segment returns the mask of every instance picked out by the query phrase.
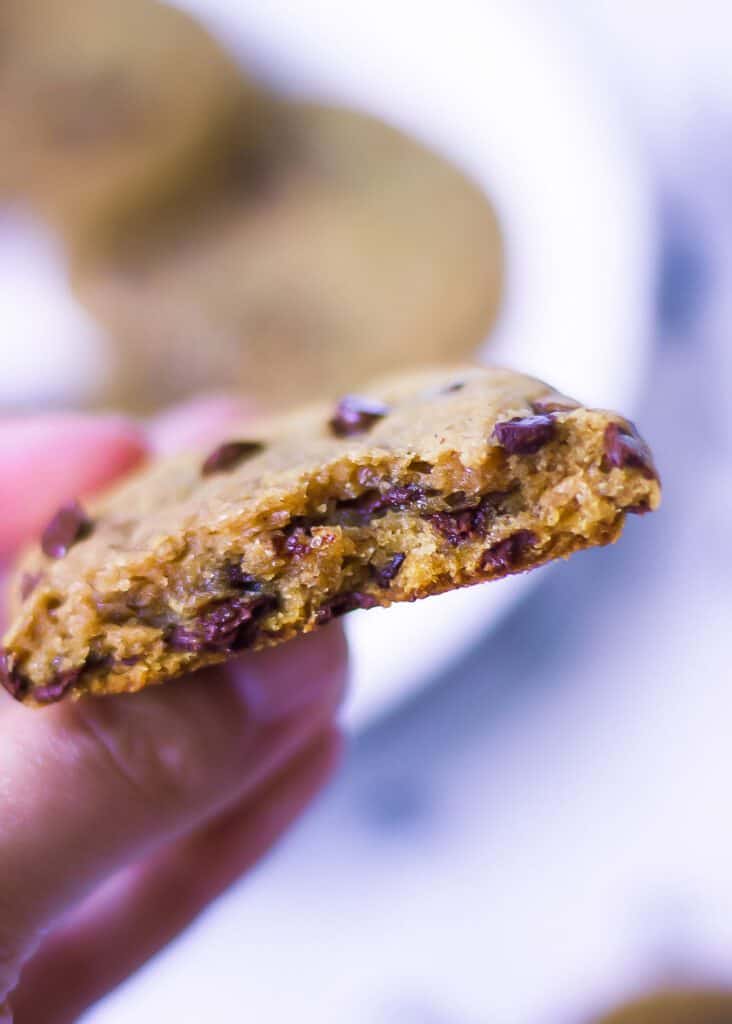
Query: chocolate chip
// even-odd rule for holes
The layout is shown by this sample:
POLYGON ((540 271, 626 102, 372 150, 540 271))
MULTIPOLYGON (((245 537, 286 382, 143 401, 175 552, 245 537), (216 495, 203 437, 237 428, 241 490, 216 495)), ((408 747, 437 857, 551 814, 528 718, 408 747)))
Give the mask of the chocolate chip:
POLYGON ((444 388, 442 393, 453 393, 459 391, 464 388, 466 382, 458 381, 448 385, 444 388))
POLYGON ((484 538, 490 523, 498 512, 503 501, 511 492, 496 491, 487 493, 476 504, 452 511, 445 511, 431 514, 425 517, 454 547, 465 541, 484 538))
POLYGON ((481 557, 480 566, 482 570, 489 570, 508 572, 519 567, 522 562, 527 549, 534 545, 538 539, 532 531, 526 530, 521 530, 491 546, 481 557))
POLYGON ((430 494, 435 492, 427 490, 418 484, 394 485, 382 493, 377 488, 371 488, 355 499, 344 499, 337 502, 333 519, 339 525, 363 525, 379 515, 383 515, 388 509, 403 510, 421 502, 430 494))
POLYGON ((24 572, 21 578, 20 589, 21 600, 25 600, 31 595, 38 585, 43 577, 43 573, 39 572, 35 573, 24 572))
POLYGON ((369 488, 356 498, 330 500, 328 513, 314 517, 297 516, 282 530, 272 534, 272 540, 277 554, 281 556, 286 554, 303 555, 311 546, 311 531, 313 527, 325 525, 352 526, 362 526, 383 515, 390 509, 401 510, 421 504, 427 497, 436 495, 436 491, 415 483, 391 486, 382 493, 377 487, 369 488))
POLYGON ((357 519, 366 520, 374 514, 383 510, 385 502, 380 491, 375 488, 370 488, 356 498, 339 500, 336 504, 337 519, 340 523, 344 521, 342 513, 355 513, 357 519))
POLYGON ((478 521, 471 510, 465 510, 458 512, 438 512, 427 517, 430 522, 454 547, 473 536, 475 526, 478 521))
POLYGON ((580 407, 578 403, 568 399, 560 398, 553 398, 547 395, 547 397, 534 400, 530 403, 533 411, 538 414, 547 414, 561 412, 572 411, 580 407))
POLYGON ((383 495, 383 500, 390 508, 398 510, 403 510, 424 500, 424 498, 437 492, 431 489, 425 489, 420 484, 396 485, 388 489, 383 495))
POLYGON ((177 625, 168 632, 166 639, 169 646, 174 649, 197 653, 203 651, 235 651, 247 646, 251 639, 251 631, 250 627, 255 620, 276 609, 278 603, 274 597, 266 595, 259 596, 243 596, 219 602, 196 618, 188 625, 177 625))
POLYGON ((430 462, 419 459, 413 459, 408 466, 408 470, 422 474, 430 474, 434 466, 430 462))
POLYGON ((550 441, 555 436, 556 424, 551 415, 537 415, 529 417, 518 417, 496 424, 493 433, 499 444, 510 454, 533 454, 550 441))
POLYGON ((638 469, 645 478, 658 480, 658 474, 649 448, 636 433, 631 425, 627 428, 617 423, 610 423, 606 427, 604 435, 604 445, 606 468, 612 467, 621 468, 629 467, 638 469))
POLYGON ((276 555, 280 557, 301 557, 310 551, 312 539, 312 525, 320 525, 321 519, 309 519, 304 516, 296 516, 282 529, 272 534, 271 538, 276 555))
POLYGON ((59 701, 69 689, 77 683, 85 666, 64 671, 57 674, 50 683, 45 686, 36 688, 32 692, 32 696, 38 703, 43 704, 53 703, 59 701))
POLYGON ((30 681, 18 671, 11 668, 10 663, 9 654, 0 648, 0 684, 17 700, 22 700, 27 693, 30 687, 30 681))
POLYGON ((399 572, 406 557, 405 553, 400 552, 394 555, 382 565, 371 564, 369 568, 371 575, 376 581, 379 587, 386 589, 399 572))
POLYGON ((114 666, 114 657, 110 654, 106 654, 99 650, 91 650, 84 664, 84 668, 93 671, 108 671, 114 666))
POLYGON ((90 655, 81 666, 56 673, 48 684, 39 687, 33 688, 30 681, 16 669, 10 669, 8 652, 0 652, 0 682, 16 700, 21 700, 30 694, 38 704, 47 704, 59 701, 69 689, 77 683, 87 667, 96 667, 103 662, 111 661, 111 658, 98 658, 94 655, 90 655))
POLYGON ((201 472, 204 477, 219 472, 230 471, 246 460, 262 452, 265 448, 264 444, 258 441, 243 440, 245 441, 231 441, 222 444, 209 454, 202 465, 201 472))
POLYGON ((346 395, 338 404, 334 415, 329 422, 330 429, 338 438, 366 432, 379 420, 388 414, 389 408, 382 402, 356 395, 346 395))
POLYGON ((73 545, 89 536, 92 530, 92 523, 77 500, 60 507, 44 531, 41 540, 41 546, 44 553, 48 556, 54 558, 62 558, 73 545))
POLYGON ((83 669, 85 673, 93 671, 97 673, 106 673, 118 667, 126 668, 136 666, 142 659, 142 655, 138 654, 122 657, 117 660, 110 654, 92 651, 85 661, 83 669))
POLYGON ((214 608, 195 620, 188 626, 179 625, 173 628, 168 637, 168 643, 171 648, 197 653, 204 650, 226 650, 231 648, 236 639, 240 629, 252 620, 252 610, 250 602, 245 599, 233 599, 220 603, 214 608))
POLYGON ((249 593, 257 593, 261 591, 262 587, 262 583, 256 577, 251 574, 244 572, 239 563, 228 563, 224 568, 224 582, 233 589, 240 590, 249 593))
POLYGON ((372 595, 366 593, 354 591, 337 595, 332 598, 321 606, 316 615, 316 624, 323 625, 335 618, 340 617, 353 610, 373 608, 379 604, 378 599, 372 595))

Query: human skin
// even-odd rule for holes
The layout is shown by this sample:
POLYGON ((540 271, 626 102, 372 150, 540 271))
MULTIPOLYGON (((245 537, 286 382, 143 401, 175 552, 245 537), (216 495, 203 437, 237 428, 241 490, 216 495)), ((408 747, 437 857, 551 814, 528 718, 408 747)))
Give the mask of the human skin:
MULTIPOLYGON (((300 814, 329 778, 338 758, 340 739, 335 720, 346 680, 346 644, 339 628, 329 627, 314 635, 133 695, 67 702, 39 711, 29 710, 0 691, 0 1023, 68 1024, 160 950, 232 882, 254 865, 300 814)), ((170 449, 179 430, 187 444, 197 435, 209 441, 229 419, 232 409, 211 399, 164 417, 147 433, 122 418, 64 414, 0 420, 0 585, 19 546, 36 535, 61 502, 104 486, 145 459, 151 447, 170 449)))

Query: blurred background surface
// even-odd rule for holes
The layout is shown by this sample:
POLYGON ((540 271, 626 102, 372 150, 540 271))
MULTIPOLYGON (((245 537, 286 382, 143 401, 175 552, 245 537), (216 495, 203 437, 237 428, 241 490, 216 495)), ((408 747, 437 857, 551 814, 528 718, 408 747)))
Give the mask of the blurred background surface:
MULTIPOLYGON (((617 406, 634 417, 656 453, 665 488, 664 505, 652 519, 633 520, 617 548, 592 552, 538 575, 540 585, 496 584, 494 606, 425 603, 437 610, 415 625, 407 664, 356 660, 357 698, 371 685, 380 698, 349 712, 358 727, 342 774, 314 812, 267 862, 210 910, 176 945, 89 1015, 92 1024, 166 1020, 336 1021, 361 1024, 583 1024, 636 992, 670 984, 732 984, 732 817, 730 806, 732 700, 727 634, 732 614, 732 542, 727 528, 732 501, 732 357, 729 337, 732 320, 732 22, 725 2, 587 2, 429 5, 376 3, 345 18, 335 3, 272 4, 247 11, 226 0, 187 3, 230 45, 288 90, 305 90, 371 109, 437 147, 489 189, 505 231, 506 277, 505 309, 488 351, 592 401, 617 406), (439 629, 436 647, 417 641, 439 629)), ((52 241, 8 216, 0 241, 0 306, 4 319, 2 397, 49 401, 84 392, 97 373, 97 326, 71 302, 60 280, 52 241), (37 353, 46 352, 49 324, 64 342, 43 387, 15 338, 39 339, 37 353)))

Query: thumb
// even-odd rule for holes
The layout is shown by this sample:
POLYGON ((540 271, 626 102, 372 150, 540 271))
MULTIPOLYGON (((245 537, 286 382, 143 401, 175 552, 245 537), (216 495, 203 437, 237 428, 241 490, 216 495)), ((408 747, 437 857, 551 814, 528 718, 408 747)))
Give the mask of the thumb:
POLYGON ((241 800, 287 763, 330 723, 342 695, 345 678, 345 642, 341 630, 328 628, 318 634, 242 658, 237 662, 133 695, 79 701, 37 712, 9 700, 0 704, 0 873, 3 911, 0 920, 0 1003, 44 929, 112 873, 241 800))

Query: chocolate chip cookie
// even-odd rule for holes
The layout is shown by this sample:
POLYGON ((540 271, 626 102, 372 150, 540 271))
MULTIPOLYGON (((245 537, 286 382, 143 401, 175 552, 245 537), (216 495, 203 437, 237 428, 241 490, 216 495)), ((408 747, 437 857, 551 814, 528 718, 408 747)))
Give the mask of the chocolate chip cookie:
POLYGON ((159 461, 87 508, 75 501, 61 508, 48 525, 39 548, 28 555, 14 582, 14 615, 1 658, 4 686, 18 699, 39 706, 72 694, 129 692, 251 649, 275 644, 314 629, 350 611, 406 601, 523 571, 589 546, 609 543, 619 537, 626 513, 642 514, 657 507, 661 490, 651 454, 630 423, 614 413, 585 409, 536 380, 505 370, 461 367, 421 372, 375 384, 365 392, 232 432, 230 440, 211 451, 159 461))
POLYGON ((598 1024, 730 1024, 732 1020, 732 991, 708 989, 680 989, 659 992, 645 997, 616 1010, 596 1023, 598 1024))
POLYGON ((185 209, 178 223, 142 233, 76 274, 76 292, 113 340, 115 362, 104 402, 145 411, 203 389, 240 389, 254 395, 266 409, 288 409, 308 399, 357 388, 375 375, 418 365, 471 358, 493 324, 500 296, 502 255, 496 218, 484 193, 446 160, 377 119, 351 111, 297 103, 282 112, 279 149, 255 189, 248 180, 217 197, 217 202, 194 217, 185 209))
POLYGON ((153 0, 1 0, 0 17, 0 190, 30 202, 63 236, 73 253, 125 228, 131 219, 187 190, 194 180, 197 187, 221 172, 220 164, 240 157, 231 152, 233 144, 245 151, 255 148, 264 119, 261 93, 217 42, 187 14, 153 0))

